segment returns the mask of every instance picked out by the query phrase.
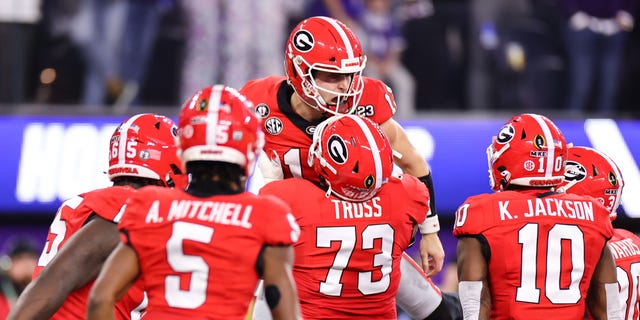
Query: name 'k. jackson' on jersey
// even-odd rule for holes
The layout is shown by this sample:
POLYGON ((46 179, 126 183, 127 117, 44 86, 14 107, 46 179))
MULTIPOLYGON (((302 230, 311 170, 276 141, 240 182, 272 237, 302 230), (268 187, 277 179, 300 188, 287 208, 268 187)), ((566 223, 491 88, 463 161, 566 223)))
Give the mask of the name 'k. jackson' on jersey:
MULTIPOLYGON (((33 274, 33 280, 37 277, 51 260, 52 260, 73 234, 77 233, 94 213, 105 220, 117 223, 119 219, 118 213, 128 197, 135 193, 136 189, 126 186, 113 186, 88 192, 65 201, 59 208, 49 230, 43 250, 33 274)), ((94 281, 91 282, 69 294, 64 303, 50 319, 85 319, 88 296, 94 281)), ((146 302, 141 284, 138 281, 116 305, 116 319, 129 319, 146 306, 146 302)))
POLYGON ((267 184, 260 190, 260 194, 275 195, 289 204, 301 229, 300 239, 295 245, 295 260, 293 272, 298 292, 303 317, 309 319, 393 319, 397 318, 395 299, 400 280, 400 262, 402 254, 410 242, 414 225, 422 223, 428 210, 428 190, 417 178, 404 174, 401 178, 392 177, 371 200, 360 202, 351 202, 342 200, 333 195, 326 197, 326 191, 309 181, 300 178, 275 181, 267 184))
POLYGON ((140 267, 140 275, 149 298, 149 303, 145 316, 152 319, 242 319, 246 314, 259 278, 256 268, 257 259, 263 246, 290 246, 296 240, 299 231, 289 207, 277 198, 269 196, 259 196, 246 192, 234 195, 220 195, 204 198, 193 196, 181 190, 157 187, 145 187, 129 200, 119 227, 121 231, 121 240, 136 251, 140 267))
POLYGON ((489 283, 492 299, 491 319, 530 319, 533 313, 537 319, 553 319, 560 315, 565 319, 583 319, 585 310, 585 299, 593 273, 608 239, 613 236, 613 228, 610 222, 608 210, 595 199, 576 195, 532 190, 528 191, 507 191, 470 197, 457 209, 453 233, 457 237, 472 236, 484 239, 488 250, 489 283))
MULTIPOLYGON (((264 151, 271 161, 278 161, 282 169, 284 178, 297 177, 318 181, 317 176, 311 167, 307 166, 308 150, 312 142, 313 133, 315 128, 324 118, 314 122, 307 121, 294 112, 290 103, 291 96, 294 92, 292 87, 287 84, 286 76, 272 76, 250 81, 239 91, 255 104, 256 112, 263 120, 263 127, 266 138, 264 151)), ((379 124, 383 123, 391 118, 396 110, 394 97, 389 87, 379 80, 364 77, 364 88, 361 100, 355 111, 359 115, 367 117, 379 124)))

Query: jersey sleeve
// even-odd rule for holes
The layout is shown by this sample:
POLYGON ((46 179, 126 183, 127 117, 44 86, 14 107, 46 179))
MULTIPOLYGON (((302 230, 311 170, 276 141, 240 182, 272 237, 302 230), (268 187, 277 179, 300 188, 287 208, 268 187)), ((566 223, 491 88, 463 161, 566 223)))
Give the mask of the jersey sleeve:
POLYGON ((453 235, 457 237, 466 236, 479 235, 489 227, 492 223, 488 220, 491 215, 486 212, 488 205, 482 195, 474 196, 467 198, 463 204, 457 209, 455 216, 453 235))
POLYGON ((300 228, 296 222, 290 208, 285 202, 274 196, 264 195, 260 201, 266 210, 261 216, 260 228, 265 244, 272 246, 288 246, 292 245, 298 240, 300 232, 300 228))
POLYGON ((122 206, 126 201, 129 196, 136 192, 134 189, 129 187, 110 187, 101 190, 99 194, 95 192, 91 192, 84 195, 84 200, 81 205, 88 207, 92 211, 102 218, 109 221, 117 222, 117 216, 122 206))
POLYGON ((241 88, 240 88, 239 92, 244 95, 247 96, 248 93, 251 93, 255 91, 259 83, 258 79, 252 79, 245 83, 243 87, 241 88))
MULTIPOLYGON (((259 191, 260 196, 261 195, 270 195, 277 196, 279 195, 279 191, 281 188, 281 184, 280 180, 276 180, 278 181, 273 181, 265 184, 259 191)), ((294 180, 290 180, 288 181, 292 181, 294 180)))
POLYGON ((411 209, 409 213, 412 220, 417 224, 421 224, 425 219, 429 211, 429 192, 425 185, 416 178, 407 174, 403 174, 401 180, 406 192, 409 196, 411 201, 410 206, 411 209))
POLYGON ((155 199, 153 194, 147 188, 143 188, 134 193, 131 197, 128 198, 122 209, 121 216, 118 226, 121 236, 121 241, 126 244, 131 245, 129 234, 131 232, 135 232, 137 227, 138 228, 145 225, 143 214, 143 202, 147 199, 155 199))
POLYGON ((267 99, 268 100, 275 99, 276 92, 279 86, 286 78, 282 76, 268 76, 263 78, 250 80, 238 91, 245 96, 254 103, 255 107, 256 106, 261 103, 265 103, 267 99))
POLYGON ((365 88, 358 108, 356 111, 359 115, 368 117, 373 121, 379 124, 381 124, 392 118, 397 109, 395 99, 391 88, 379 80, 370 78, 365 78, 365 88))

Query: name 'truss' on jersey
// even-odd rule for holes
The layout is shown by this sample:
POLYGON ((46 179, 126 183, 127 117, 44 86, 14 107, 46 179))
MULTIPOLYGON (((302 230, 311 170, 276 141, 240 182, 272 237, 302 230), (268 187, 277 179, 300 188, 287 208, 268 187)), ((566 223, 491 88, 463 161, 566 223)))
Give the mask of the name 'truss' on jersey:
POLYGON ((361 202, 353 202, 337 199, 331 199, 331 201, 334 205, 335 211, 335 216, 336 220, 341 219, 351 219, 379 217, 383 215, 380 197, 373 197, 372 199, 361 202))

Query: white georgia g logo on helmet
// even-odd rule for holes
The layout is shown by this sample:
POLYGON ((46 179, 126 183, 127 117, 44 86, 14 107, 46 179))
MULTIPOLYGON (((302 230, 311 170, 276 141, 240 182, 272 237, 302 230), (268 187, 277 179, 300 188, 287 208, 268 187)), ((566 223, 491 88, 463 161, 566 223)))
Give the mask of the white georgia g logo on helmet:
POLYGON ((510 124, 506 124, 508 125, 503 126, 498 134, 496 138, 496 141, 501 144, 504 144, 512 140, 515 135, 515 131, 514 127, 510 124))
POLYGON ((327 146, 329 155, 335 162, 339 164, 343 164, 347 161, 348 157, 348 152, 345 143, 341 137, 337 135, 333 135, 328 139, 327 146))
POLYGON ((314 39, 310 32, 309 32, 305 30, 299 30, 294 36, 293 43, 297 50, 301 51, 302 52, 307 52, 311 50, 313 48, 314 44, 314 39))

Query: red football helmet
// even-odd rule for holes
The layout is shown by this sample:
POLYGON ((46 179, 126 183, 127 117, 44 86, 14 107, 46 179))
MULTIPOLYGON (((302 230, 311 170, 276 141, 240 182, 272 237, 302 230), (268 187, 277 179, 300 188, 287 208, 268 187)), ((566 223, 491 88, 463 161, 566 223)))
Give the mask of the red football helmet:
POLYGON ((177 155, 177 128, 172 120, 164 116, 146 113, 135 115, 120 124, 111 137, 110 142, 109 164, 108 175, 110 180, 122 176, 129 176, 161 180, 165 186, 175 186, 182 187, 186 182, 186 176, 182 174, 182 167, 177 155))
POLYGON ((311 107, 335 114, 341 114, 350 113, 357 105, 361 97, 364 85, 361 74, 366 64, 366 59, 359 41, 353 32, 341 22, 332 18, 319 16, 306 19, 301 22, 293 29, 286 44, 285 61, 285 69, 289 82, 293 87, 296 93, 311 107), (315 78, 315 71, 323 71, 327 72, 353 75, 349 89, 345 92, 340 92, 328 90, 317 85, 315 78), (330 104, 321 97, 321 91, 337 97, 336 104, 330 104))
POLYGON ((245 97, 233 88, 222 85, 216 85, 200 90, 189 100, 184 105, 179 116, 179 146, 183 163, 191 161, 219 161, 237 164, 244 168, 247 176, 251 175, 257 157, 264 145, 264 135, 260 127, 260 120, 255 114, 253 104, 245 97))
POLYGON ((332 116, 317 126, 313 138, 313 142, 309 151, 308 164, 313 167, 316 173, 325 179, 331 190, 337 197, 351 201, 364 201, 373 197, 384 183, 388 181, 393 169, 392 149, 387 137, 379 127, 369 119, 360 117, 356 115, 332 116))
POLYGON ((569 193, 592 196, 600 201, 610 211, 612 220, 616 218, 616 211, 620 203, 622 191, 624 184, 622 176, 618 167, 608 156, 594 149, 586 147, 570 147, 568 153, 568 158, 564 176, 564 181, 561 185, 562 189, 569 193))
POLYGON ((514 117, 507 122, 493 139, 492 143, 487 149, 488 162, 490 177, 490 185, 493 190, 503 190, 511 184, 515 185, 535 187, 555 187, 563 181, 565 164, 567 156, 567 145, 561 132, 552 121, 543 116, 535 114, 522 114, 514 117))

